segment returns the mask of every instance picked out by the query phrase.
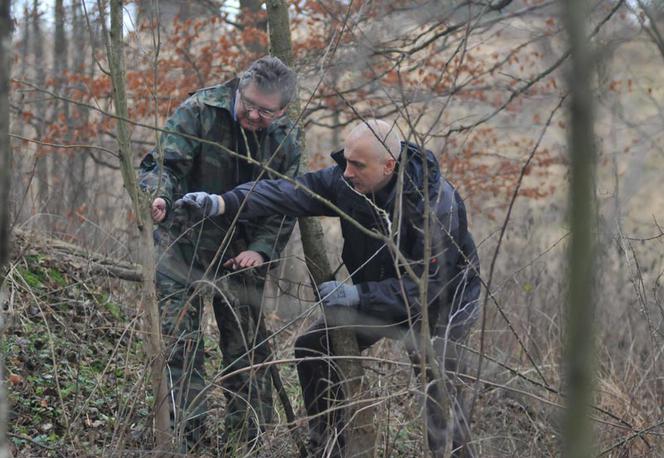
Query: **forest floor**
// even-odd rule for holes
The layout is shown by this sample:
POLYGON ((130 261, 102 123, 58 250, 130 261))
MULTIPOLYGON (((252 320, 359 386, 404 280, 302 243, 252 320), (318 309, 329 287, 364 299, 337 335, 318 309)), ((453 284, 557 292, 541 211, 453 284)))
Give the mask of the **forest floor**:
MULTIPOLYGON (((136 307, 138 291, 136 284, 93 273, 84 264, 65 262, 19 242, 3 290, 7 321, 2 347, 5 359, 10 409, 8 429, 14 457, 151 456, 151 403, 147 367, 136 307)), ((472 418, 473 442, 480 456, 558 456, 560 399, 548 390, 533 390, 533 383, 503 367, 490 363, 482 376, 472 418)), ((369 351, 369 355, 385 359, 365 364, 370 395, 378 401, 375 415, 378 434, 377 456, 415 457, 424 455, 422 403, 404 348, 399 342, 383 340, 369 351)), ((260 447, 245 456, 284 457, 296 456, 295 445, 289 434, 283 412, 275 398, 275 416, 260 447)), ((218 440, 223 430, 224 399, 221 388, 215 386, 210 393, 206 445, 192 456, 219 456, 218 440)), ((294 365, 279 365, 281 376, 297 415, 297 434, 304 439, 306 430, 300 391, 294 365)), ((205 338, 207 374, 218 374, 223 369, 214 326, 207 326, 213 330, 205 338)), ((274 338, 275 359, 291 359, 295 331, 285 331, 274 338)), ((632 441, 631 454, 622 446, 606 456, 651 456, 653 443, 632 441)), ((280 318, 272 313, 267 324, 274 330, 284 325, 280 318)))

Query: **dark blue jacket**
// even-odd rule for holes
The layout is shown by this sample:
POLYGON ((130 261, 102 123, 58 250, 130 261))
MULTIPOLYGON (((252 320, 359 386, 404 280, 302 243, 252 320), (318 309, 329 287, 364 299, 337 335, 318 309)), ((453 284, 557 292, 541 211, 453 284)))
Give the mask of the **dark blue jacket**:
MULTIPOLYGON (((432 244, 427 293, 431 324, 440 316, 446 323, 449 318, 468 320, 470 312, 474 316, 480 290, 479 263, 474 242, 467 228, 466 210, 461 197, 448 181, 441 177, 438 163, 430 151, 421 152, 415 145, 403 143, 399 167, 405 166, 401 222, 391 221, 391 236, 414 271, 421 277, 424 267, 424 219, 425 201, 423 193, 426 160, 429 178, 428 185, 431 214, 430 223, 432 244)), ((226 205, 226 215, 233 217, 241 209, 241 219, 253 219, 275 214, 294 216, 340 216, 338 211, 302 188, 307 188, 335 206, 366 228, 387 235, 389 231, 387 218, 394 219, 396 204, 399 196, 396 176, 389 185, 375 196, 365 196, 356 192, 344 178, 345 160, 342 151, 332 154, 337 165, 303 175, 295 179, 297 186, 285 180, 265 180, 241 185, 222 195, 226 205), (380 212, 371 202, 375 202, 385 212, 380 212)), ((389 247, 382 241, 364 232, 348 219, 341 217, 341 227, 344 240, 342 258, 360 293, 360 310, 386 322, 411 322, 419 317, 421 309, 419 290, 389 247)))

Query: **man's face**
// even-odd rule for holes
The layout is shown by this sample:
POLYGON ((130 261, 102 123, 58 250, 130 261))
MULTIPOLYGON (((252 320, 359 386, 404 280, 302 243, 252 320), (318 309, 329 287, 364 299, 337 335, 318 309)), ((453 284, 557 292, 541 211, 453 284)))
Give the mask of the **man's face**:
POLYGON ((353 186, 357 191, 363 194, 367 194, 378 191, 386 185, 390 180, 395 167, 396 161, 376 151, 376 148, 382 148, 382 145, 378 144, 369 136, 373 134, 368 134, 359 138, 348 140, 345 145, 344 154, 346 161, 346 167, 344 172, 344 176, 353 186))
POLYGON ((285 108, 281 108, 281 97, 278 92, 272 93, 264 93, 259 90, 254 83, 250 83, 242 89, 238 89, 236 96, 236 116, 238 121, 243 128, 250 131, 262 130, 270 126, 273 121, 284 114, 285 108))

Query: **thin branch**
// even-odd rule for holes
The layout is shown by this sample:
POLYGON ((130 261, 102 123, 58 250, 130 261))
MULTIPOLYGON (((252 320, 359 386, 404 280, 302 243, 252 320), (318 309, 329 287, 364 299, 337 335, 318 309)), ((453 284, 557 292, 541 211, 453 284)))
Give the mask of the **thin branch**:
POLYGON ((25 137, 21 135, 17 134, 11 134, 10 132, 10 137, 24 141, 40 145, 45 146, 61 149, 76 149, 81 148, 99 150, 109 154, 116 158, 120 156, 115 152, 109 149, 103 147, 90 144, 62 144, 46 142, 31 138, 25 137))
MULTIPOLYGON (((447 137, 455 133, 461 132, 472 129, 492 119, 510 105, 514 100, 534 86, 537 83, 552 73, 565 62, 572 52, 568 49, 565 53, 550 66, 540 73, 535 77, 519 88, 511 93, 510 97, 497 108, 474 123, 451 128, 443 136, 447 137)), ((597 24, 592 32, 587 39, 590 40, 601 30, 602 26, 608 22, 623 4, 625 0, 619 0, 605 17, 597 24)))
MULTIPOLYGON (((491 261, 482 309, 486 310, 488 300, 488 296, 491 288, 496 261, 502 245, 502 241, 509 223, 512 211, 524 178, 526 171, 539 147, 540 144, 552 121, 555 114, 562 105, 566 97, 563 97, 550 113, 546 122, 536 142, 527 159, 523 165, 511 198, 500 232, 497 244, 491 261)), ((486 311, 482 317, 480 340, 480 356, 477 368, 477 378, 481 378, 482 357, 484 350, 484 341, 486 326, 486 311)), ((536 363, 526 350, 526 355, 544 383, 548 387, 549 385, 544 376, 539 369, 536 363)), ((472 418, 474 407, 479 391, 479 387, 476 387, 469 409, 469 418, 472 418)), ((525 349, 525 345, 521 347, 525 349)))

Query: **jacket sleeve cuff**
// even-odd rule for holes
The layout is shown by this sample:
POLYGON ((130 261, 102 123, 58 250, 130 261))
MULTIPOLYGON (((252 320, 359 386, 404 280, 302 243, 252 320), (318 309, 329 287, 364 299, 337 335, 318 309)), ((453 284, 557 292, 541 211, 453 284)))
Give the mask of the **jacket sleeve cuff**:
POLYGON ((271 260, 271 255, 275 253, 273 253, 273 248, 270 244, 260 241, 256 241, 248 244, 248 250, 254 251, 259 253, 263 258, 265 263, 271 260))
POLYGON ((231 217, 235 216, 239 209, 241 201, 240 200, 240 195, 239 195, 233 191, 229 191, 221 195, 221 196, 224 201, 224 216, 231 217))
POLYGON ((166 208, 167 212, 171 210, 173 202, 171 197, 170 196, 162 195, 156 197, 163 198, 166 204, 166 208))

